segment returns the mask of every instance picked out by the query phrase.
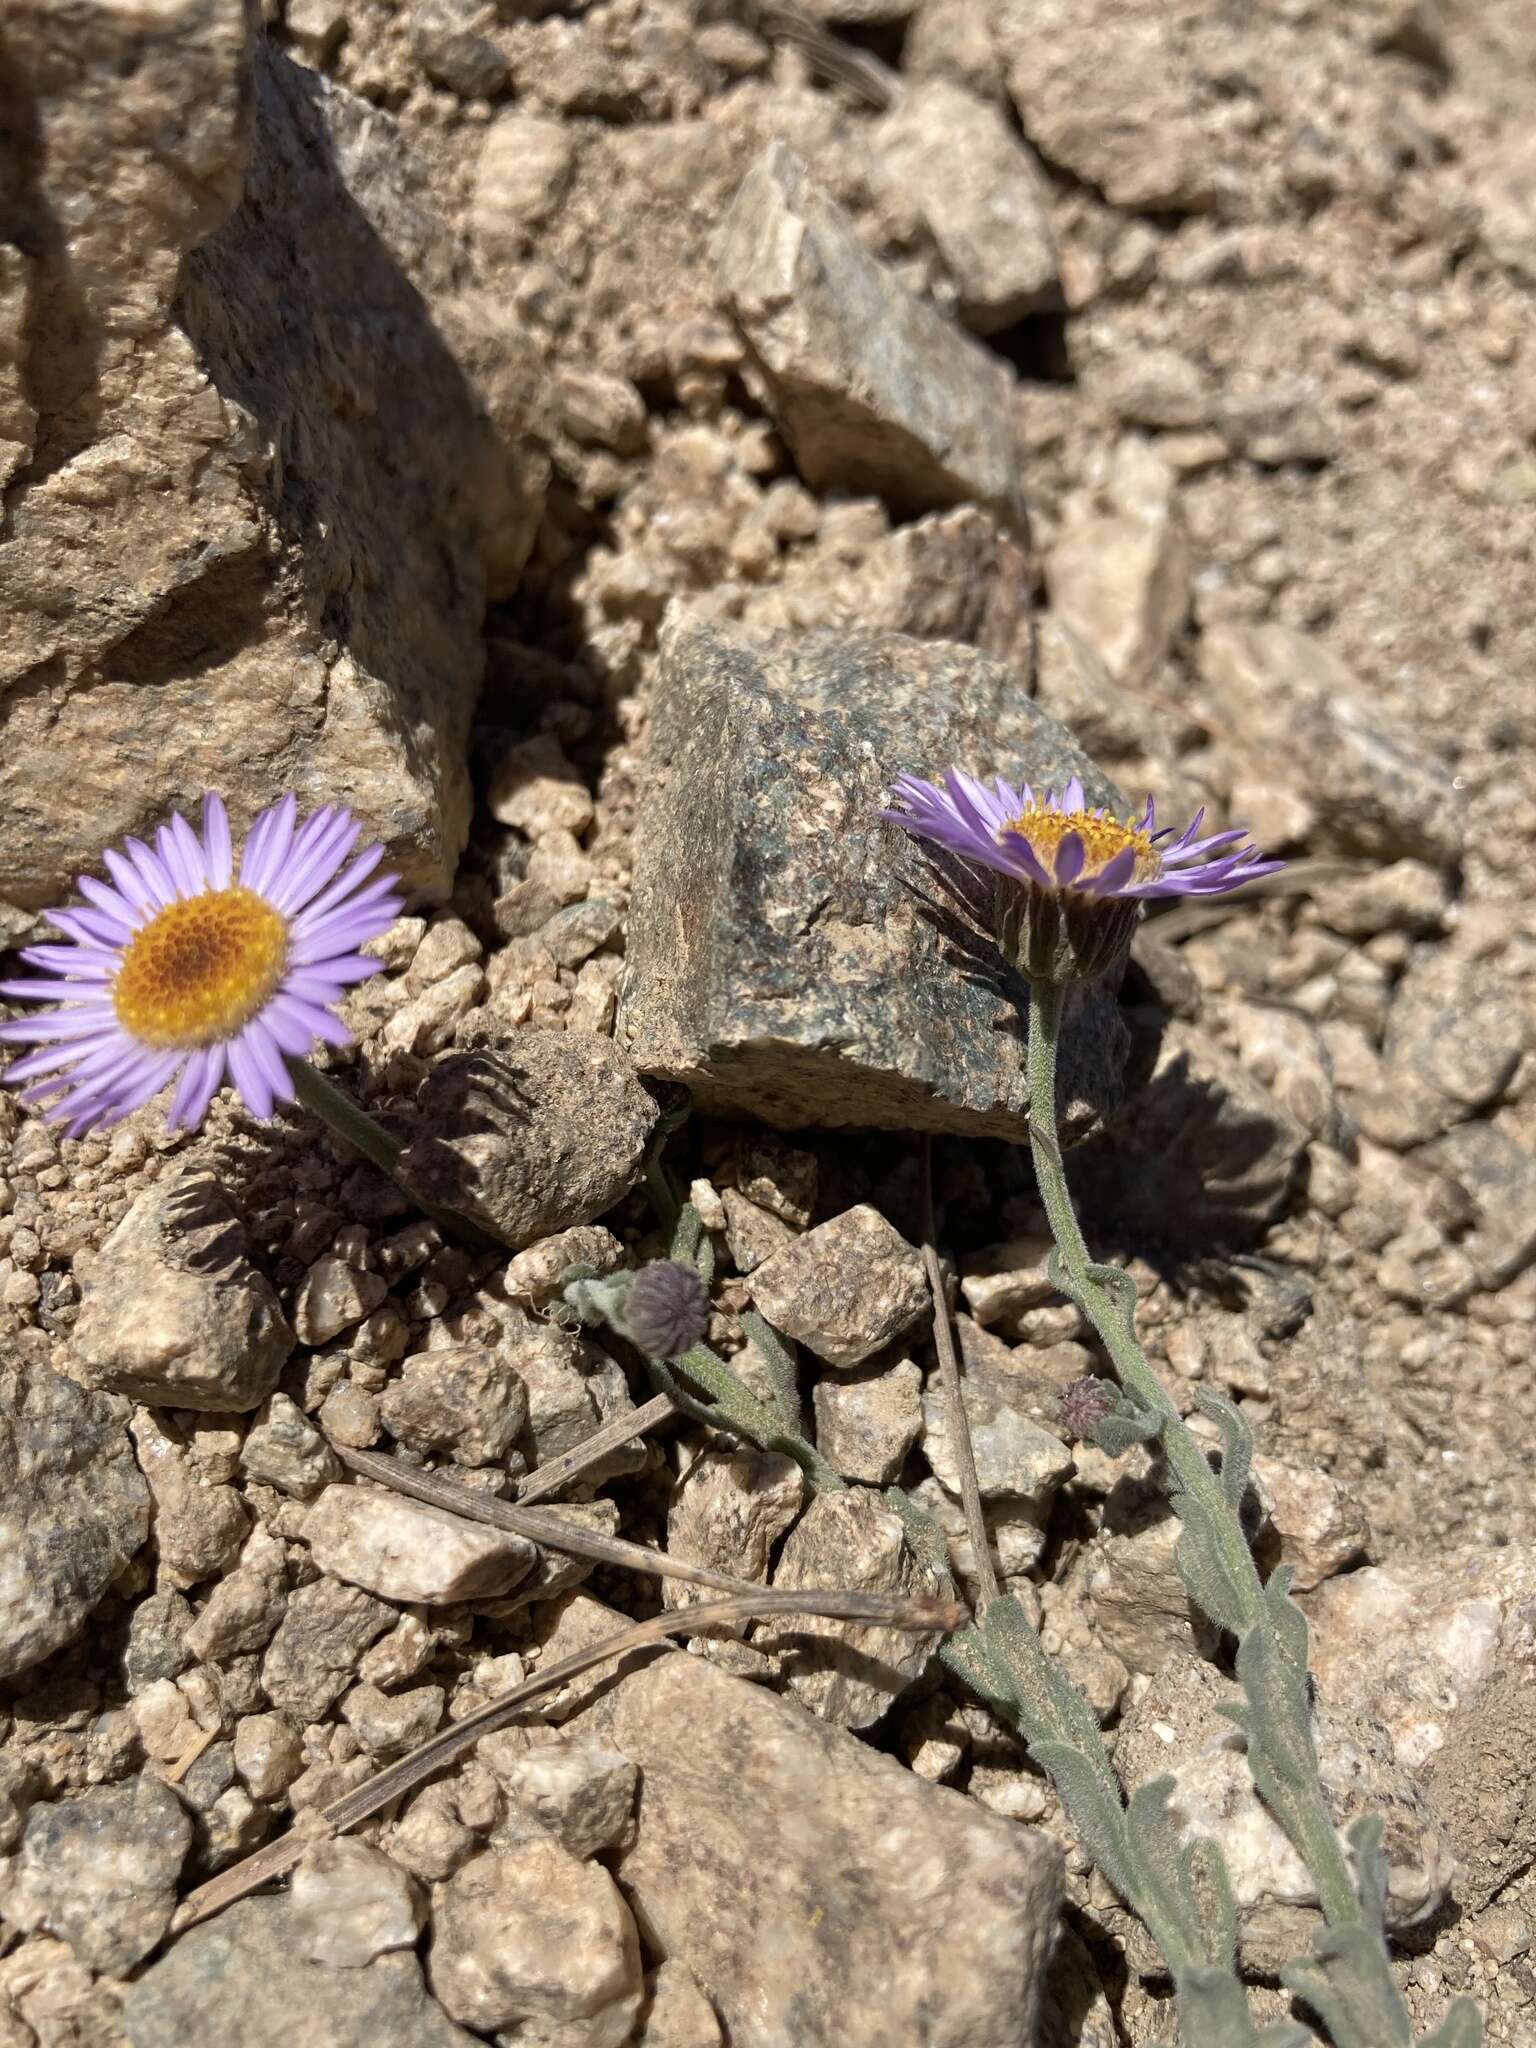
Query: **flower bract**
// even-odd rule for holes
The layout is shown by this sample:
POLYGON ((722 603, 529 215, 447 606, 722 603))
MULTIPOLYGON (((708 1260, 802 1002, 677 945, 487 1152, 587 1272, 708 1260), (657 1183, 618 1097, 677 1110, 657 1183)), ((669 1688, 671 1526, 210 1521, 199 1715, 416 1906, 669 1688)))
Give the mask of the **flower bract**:
POLYGON ((379 968, 358 950, 387 927, 401 908, 394 875, 376 873, 383 847, 354 851, 363 827, 345 809, 326 805, 300 825, 291 793, 255 819, 236 867, 226 807, 212 792, 203 799, 201 835, 179 814, 158 830, 153 847, 133 838, 102 856, 111 881, 80 878, 81 904, 47 913, 64 940, 23 949, 21 956, 41 978, 0 982, 0 995, 48 1003, 49 1009, 0 1025, 0 1041, 36 1047, 8 1067, 3 1078, 73 1135, 120 1120, 174 1082, 168 1124, 196 1129, 226 1078, 259 1118, 295 1094, 288 1060, 310 1054, 318 1042, 346 1046, 352 1037, 333 1012, 346 988, 379 968))
POLYGON ((1284 864, 1261 857, 1240 828, 1202 836, 1203 810, 1176 839, 1171 828, 1158 828, 1150 796, 1140 817, 1121 821, 1103 807, 1089 808, 1082 782, 1074 776, 1059 793, 1012 786, 1000 777, 988 785, 951 767, 942 785, 903 774, 892 784, 895 804, 880 815, 916 838, 944 847, 997 876, 997 933, 1004 950, 1025 973, 1036 979, 1093 978, 1124 957, 1142 903, 1151 899, 1221 894, 1275 870, 1284 864))

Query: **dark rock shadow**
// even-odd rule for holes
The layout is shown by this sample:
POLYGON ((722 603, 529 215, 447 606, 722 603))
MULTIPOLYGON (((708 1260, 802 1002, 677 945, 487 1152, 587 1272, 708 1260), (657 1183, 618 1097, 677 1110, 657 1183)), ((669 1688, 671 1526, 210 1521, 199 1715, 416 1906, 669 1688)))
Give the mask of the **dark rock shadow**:
MULTIPOLYGON (((243 199, 227 220, 187 257, 175 312, 218 392, 251 417, 251 479, 277 521, 296 595, 312 627, 385 685, 384 718, 411 774, 436 783, 449 763, 462 775, 473 693, 463 685, 467 662, 478 676, 481 659, 479 537, 494 441, 481 404, 408 271, 452 282, 442 223, 429 206, 424 173, 401 144, 391 121, 262 41, 252 63, 253 140, 243 199), (420 629, 400 634, 402 615, 420 629), (387 219, 393 247, 375 223, 387 219)), ((134 681, 171 680, 232 650, 188 646, 193 624, 175 616, 182 601, 203 610, 203 592, 172 593, 152 633, 140 628, 134 681)), ((282 601, 263 563, 260 588, 224 609, 231 633, 260 628, 263 604, 282 601)))
POLYGON ((246 1258, 246 1236, 240 1212, 212 1168, 199 1169, 176 1185, 165 1204, 163 1230, 167 1251, 176 1265, 209 1279, 233 1275, 246 1258))
POLYGON ((408 1174, 410 1187, 425 1198, 477 1215, 484 1190, 472 1141, 481 1137, 509 1138, 531 1125, 538 1103, 525 1086, 527 1070, 518 1066, 514 1052, 504 1055, 478 1050, 448 1053, 435 1062, 408 1125, 408 1174))
POLYGON ((1302 1178, 1302 1158, 1291 1131, 1263 1109, 1258 1092, 1246 1101, 1208 1074, 1198 1072, 1186 1051, 1163 1059, 1164 1038, 1173 1020, 1161 1010, 1144 1005, 1125 1012, 1133 1040, 1125 1102, 1106 1130, 1082 1148, 1070 1166, 1074 1191, 1086 1216, 1142 1246, 1160 1247, 1185 1255, 1248 1250, 1289 1209, 1302 1178))

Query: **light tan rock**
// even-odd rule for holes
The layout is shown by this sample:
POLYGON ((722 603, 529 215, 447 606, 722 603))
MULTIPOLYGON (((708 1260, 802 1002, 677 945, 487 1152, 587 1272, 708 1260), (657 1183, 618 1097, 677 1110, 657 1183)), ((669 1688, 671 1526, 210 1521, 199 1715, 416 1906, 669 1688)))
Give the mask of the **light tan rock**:
POLYGON ((1363 1559, 1370 1547, 1370 1525, 1362 1505, 1339 1481, 1319 1468, 1295 1465, 1259 1453, 1253 1461, 1253 1472, 1270 1522, 1280 1540, 1282 1561, 1292 1566, 1296 1591, 1309 1591, 1363 1559))
POLYGON ((507 583, 530 543, 541 478, 520 446, 531 359, 512 316, 463 283, 464 244, 426 205, 420 178, 389 117, 254 39, 254 15, 237 0, 193 0, 179 8, 82 7, 64 37, 49 0, 29 0, 7 16, 7 66, 34 113, 20 172, 36 217, 0 305, 20 379, 9 405, 0 381, 0 464, 13 472, 5 564, 7 743, 0 765, 0 869, 10 901, 28 911, 59 899, 105 843, 153 825, 209 787, 226 789, 237 826, 289 786, 307 803, 345 799, 385 841, 409 884, 445 892, 469 819, 466 737, 480 678, 487 569, 507 583))
POLYGON ((307 1961, 344 1969, 363 1969, 378 1955, 414 1947, 425 1917, 425 1904, 412 1880, 375 1847, 350 1837, 311 1843, 294 1870, 289 1889, 290 1917, 296 1953, 307 1961))
POLYGON ((500 1782, 516 1809, 548 1830, 570 1854, 582 1860, 618 1845, 629 1836, 637 1782, 635 1766, 620 1753, 600 1745, 575 1742, 540 1745, 516 1757, 491 1761, 500 1782))
POLYGON ((484 2031, 499 2030, 543 2048, 623 2048, 640 2008, 642 1980, 638 1939, 631 1913, 605 1869, 578 1861, 552 1840, 534 1837, 506 1856, 488 1852, 474 1857, 438 1890, 433 1901, 429 1974, 434 1994, 453 2017, 484 2031))
POLYGON ((1324 642, 1279 623, 1214 625, 1200 638, 1199 667, 1234 748, 1250 751, 1271 780, 1293 781, 1316 810, 1323 845, 1380 859, 1411 856, 1422 861, 1454 862, 1462 839, 1461 809, 1447 769, 1424 753, 1411 734, 1372 704, 1361 682, 1324 642))
MULTIPOLYGON (((766 1585, 773 1548, 799 1515, 805 1484, 799 1467, 788 1457, 744 1447, 736 1450, 708 1449, 695 1458, 675 1485, 667 1519, 667 1552, 684 1560, 766 1585)), ((707 1589, 667 1579, 663 1595, 666 1606, 678 1607, 717 1597, 707 1589)))
POLYGON ((410 1448, 423 1453, 447 1451, 458 1464, 474 1467, 499 1463, 528 1420, 528 1388, 512 1365, 493 1351, 477 1347, 456 1347, 421 1352, 402 1361, 400 1376, 385 1389, 380 1404, 381 1419, 392 1435, 410 1448))
POLYGON ((121 1784, 95 1787, 78 1796, 32 1807, 2 1900, 9 1925, 26 1933, 42 1928, 64 1937, 82 1962, 102 1972, 121 1973, 142 1959, 160 1941, 175 1903, 175 1885, 191 1841, 191 1824, 174 1792, 151 1774, 121 1784))
POLYGON ((1045 570, 1054 615, 1093 647, 1116 680, 1136 684, 1152 674, 1167 653, 1186 616, 1190 598, 1192 561, 1187 537, 1177 509, 1170 502, 1144 513, 1124 510, 1094 514, 1068 526, 1047 557, 1045 570))
POLYGON ((752 1277, 752 1292, 759 1310, 776 1329, 801 1342, 829 1364, 840 1367, 856 1366, 910 1328, 929 1306, 921 1256, 871 1205, 859 1204, 803 1235, 757 1268, 752 1277))
MULTIPOLYGON (((1243 1956, 1251 1968, 1270 1969, 1307 1948, 1320 1922, 1315 1882, 1253 1785, 1241 1737, 1217 1710, 1221 1702, 1241 1697, 1236 1686, 1208 1664, 1174 1654, 1127 1714, 1116 1745, 1116 1768, 1129 1792, 1159 1775, 1174 1777, 1173 1809, 1185 1838, 1202 1837, 1219 1843, 1237 1900, 1243 1956)), ((1342 1823, 1368 1811, 1384 1818, 1388 1874, 1386 1921, 1389 1932, 1402 1936, 1429 1923, 1444 1905, 1454 1871, 1450 1849, 1413 1774, 1398 1764, 1384 1730, 1370 1715, 1328 1708, 1318 1713, 1315 1734, 1322 1778, 1335 1819, 1342 1823)))
POLYGON ((953 282, 961 316, 975 332, 991 333, 1060 300, 1057 255, 1043 181, 1036 163, 996 105, 949 79, 933 78, 911 86, 873 132, 877 187, 888 185, 899 200, 916 208, 925 222, 953 282))
MULTIPOLYGON (((968 1376, 962 1377, 962 1395, 982 1500, 1015 1499, 1028 1505, 1043 1525, 1056 1492, 1074 1470, 1073 1457, 1065 1443, 1009 1404, 1005 1382, 968 1376)), ((923 1397, 924 1455, 935 1475, 953 1497, 959 1498, 961 1485, 948 1401, 935 1373, 923 1397)))
POLYGON ((612 1738, 642 1773, 637 1838, 617 1869, 648 1936, 665 1955, 686 1964, 718 2011, 734 2048, 835 2048, 857 2041, 861 2048, 1012 2048, 1032 2037, 1055 1928, 1060 1878, 1055 1845, 915 1776, 838 1728, 808 1717, 791 1703, 679 1653, 628 1672, 610 1691, 612 1738))
POLYGON ((274 1289, 247 1257, 243 1227, 233 1206, 208 1177, 188 1175, 152 1187, 140 1196, 85 1269, 74 1349, 88 1381, 153 1405, 216 1413, 255 1409, 271 1392, 294 1341, 274 1289))
POLYGON ((783 141, 774 141, 750 168, 727 218, 721 253, 722 278, 735 315, 768 385, 769 403, 812 487, 875 490, 902 510, 921 511, 971 498, 1011 518, 1021 515, 1016 451, 1009 430, 1011 381, 1004 367, 924 305, 861 245, 847 216, 818 189, 803 164, 783 141))
POLYGON ((305 1518, 304 1535, 321 1570, 383 1598, 402 1603, 437 1604, 505 1594, 527 1575, 535 1559, 534 1545, 510 1532, 472 1523, 391 1492, 347 1485, 327 1486, 305 1518))
POLYGON ((890 1368, 865 1378, 817 1381, 813 1395, 818 1450, 842 1477, 879 1486, 894 1481, 923 1427, 920 1370, 911 1359, 902 1359, 890 1368))
MULTIPOLYGON (((938 1640, 937 1634, 807 1616, 758 1625, 752 1640, 758 1648, 787 1654, 789 1684, 795 1696, 821 1718, 855 1729, 871 1725, 920 1674, 938 1640)), ((867 1488, 817 1494, 783 1545, 772 1579, 775 1590, 815 1587, 916 1595, 938 1593, 938 1583, 908 1548, 902 1522, 867 1488)))
POLYGON ((647 1977, 648 2000, 635 2041, 635 2048, 719 2048, 722 2038, 718 2018, 687 1965, 675 1959, 669 1959, 647 1977))

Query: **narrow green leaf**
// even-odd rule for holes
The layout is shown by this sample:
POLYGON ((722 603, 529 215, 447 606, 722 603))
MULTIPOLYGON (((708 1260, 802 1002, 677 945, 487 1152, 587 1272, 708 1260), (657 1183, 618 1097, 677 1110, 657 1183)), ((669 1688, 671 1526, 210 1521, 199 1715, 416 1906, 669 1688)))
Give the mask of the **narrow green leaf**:
POLYGON ((1325 1930, 1320 1939, 1315 1957, 1286 1964, 1279 1973, 1284 1986, 1317 2010, 1339 2048, 1412 2048, 1412 2027, 1380 1937, 1371 1930, 1358 1926, 1325 1930))
POLYGON ((1458 1998, 1451 2005, 1440 2025, 1432 2034, 1421 2037, 1417 2048, 1480 2048, 1484 2037, 1482 2020, 1476 2005, 1469 1998, 1458 1998))
POLYGON ((1254 1445, 1252 1430, 1238 1408, 1228 1399, 1204 1387, 1195 1389, 1195 1403, 1200 1412, 1217 1423, 1221 1431, 1223 1447, 1221 1481, 1224 1496, 1235 1513, 1240 1513, 1250 1476, 1254 1445))
POLYGON ((1388 1863, 1382 1847, 1384 1829, 1381 1816, 1369 1813, 1356 1819, 1347 1830, 1346 1838, 1355 1866, 1357 1892, 1367 1924, 1379 1933, 1384 1929, 1386 1896, 1388 1884, 1388 1863))
POLYGON ((1163 1419, 1150 1410, 1139 1410, 1128 1406, 1109 1412, 1093 1426, 1092 1437, 1095 1444, 1109 1455, 1117 1457, 1136 1446, 1151 1442, 1162 1433, 1163 1419))

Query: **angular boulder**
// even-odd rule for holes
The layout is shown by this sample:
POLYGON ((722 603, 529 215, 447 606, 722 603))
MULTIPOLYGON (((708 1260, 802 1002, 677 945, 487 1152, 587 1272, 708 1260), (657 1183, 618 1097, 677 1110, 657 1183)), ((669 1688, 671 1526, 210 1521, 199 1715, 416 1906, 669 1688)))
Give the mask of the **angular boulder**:
MULTIPOLYGON (((619 1033, 641 1070, 684 1082, 702 1107, 790 1128, 816 1125, 952 1131, 1022 1140, 1027 1136, 1022 983, 1002 969, 989 935, 961 916, 917 844, 878 817, 897 772, 938 777, 949 763, 1051 787, 1080 774, 1096 803, 1127 805, 1063 728, 1034 705, 1016 671, 969 648, 890 635, 824 630, 755 647, 728 640, 678 609, 666 620, 650 738, 650 784, 642 810, 619 1033)), ((1085 1134, 1117 1100, 1126 1039, 1112 993, 1097 983, 1072 992, 1062 1048, 1062 1127, 1069 1140, 1085 1134)))

